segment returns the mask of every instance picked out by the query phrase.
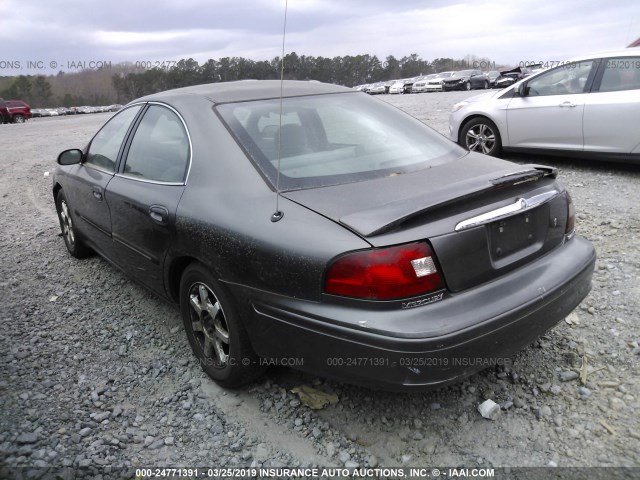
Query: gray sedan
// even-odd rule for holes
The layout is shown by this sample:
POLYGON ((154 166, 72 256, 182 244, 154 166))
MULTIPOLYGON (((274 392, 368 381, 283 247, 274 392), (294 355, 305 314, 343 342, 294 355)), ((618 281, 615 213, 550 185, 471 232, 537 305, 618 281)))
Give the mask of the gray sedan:
POLYGON ((581 156, 622 161, 640 162, 640 131, 637 126, 640 115, 640 52, 631 49, 581 57, 555 66, 526 78, 503 90, 473 97, 454 105, 450 118, 449 137, 467 149, 490 155, 498 155, 504 150, 543 154, 581 156))

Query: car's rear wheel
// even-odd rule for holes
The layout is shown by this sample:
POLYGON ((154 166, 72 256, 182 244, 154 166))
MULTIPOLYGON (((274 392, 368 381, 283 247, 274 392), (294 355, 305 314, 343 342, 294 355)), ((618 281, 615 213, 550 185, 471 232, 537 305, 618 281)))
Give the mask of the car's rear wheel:
POLYGON ((73 257, 82 258, 86 256, 90 253, 90 249, 86 246, 80 237, 79 237, 75 227, 73 217, 68 203, 63 191, 59 190, 56 196, 56 208, 63 237, 66 246, 69 252, 73 257))
POLYGON ((16 123, 23 123, 25 122, 25 118, 23 115, 19 114, 18 114, 13 117, 13 121, 16 123))
POLYGON ((459 138, 459 144, 470 151, 481 153, 486 155, 497 156, 502 152, 501 138, 497 126, 489 119, 482 117, 477 117, 467 122, 461 130, 459 138))
POLYGON ((230 298, 206 268, 202 264, 194 263, 185 270, 180 283, 180 305, 182 317, 189 343, 203 370, 222 387, 234 388, 250 382, 265 372, 265 367, 260 365, 259 358, 253 351, 246 331, 243 326, 230 298))

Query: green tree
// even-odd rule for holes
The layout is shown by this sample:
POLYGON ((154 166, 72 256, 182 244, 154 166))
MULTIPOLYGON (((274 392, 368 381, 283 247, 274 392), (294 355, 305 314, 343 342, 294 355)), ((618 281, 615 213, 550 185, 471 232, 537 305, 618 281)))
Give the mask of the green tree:
POLYGON ((37 76, 34 81, 32 87, 32 101, 33 105, 40 108, 49 106, 51 101, 52 97, 51 85, 44 76, 37 76))
POLYGON ((28 103, 32 101, 32 82, 28 76, 20 75, 13 82, 8 89, 2 92, 2 97, 6 99, 19 99, 24 101, 28 103))

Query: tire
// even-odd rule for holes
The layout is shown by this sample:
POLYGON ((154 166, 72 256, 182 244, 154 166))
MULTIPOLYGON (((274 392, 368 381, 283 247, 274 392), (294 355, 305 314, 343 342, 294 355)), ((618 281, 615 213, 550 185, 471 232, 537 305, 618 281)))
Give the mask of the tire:
POLYGON ((489 89, 489 83, 490 82, 486 81, 484 83, 484 89, 489 89))
POLYGON ((180 309, 187 337, 193 352, 205 373, 221 386, 227 388, 239 387, 252 381, 261 375, 267 369, 259 364, 259 358, 253 351, 247 333, 242 324, 231 299, 207 269, 199 263, 192 263, 185 271, 180 282, 180 309))
POLYGON ((499 156, 502 151, 501 137, 497 126, 490 120, 484 117, 477 117, 464 124, 460 132, 458 143, 467 150, 492 156, 499 156))
POLYGON ((88 248, 80 237, 75 227, 72 213, 65 196, 63 190, 59 190, 56 196, 56 208, 63 238, 68 251, 74 258, 83 258, 90 254, 91 250, 88 248))
POLYGON ((16 123, 25 123, 25 118, 23 115, 19 114, 18 114, 13 117, 13 122, 16 123))
POLYGON ((468 80, 465 85, 465 90, 470 91, 471 89, 471 84, 468 80))

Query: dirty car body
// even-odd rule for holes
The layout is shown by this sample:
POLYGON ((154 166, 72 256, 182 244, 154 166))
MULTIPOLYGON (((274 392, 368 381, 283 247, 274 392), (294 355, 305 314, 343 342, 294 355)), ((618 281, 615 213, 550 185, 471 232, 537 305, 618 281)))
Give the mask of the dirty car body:
POLYGON ((589 291, 595 256, 591 243, 574 234, 574 207, 552 168, 517 164, 465 151, 415 119, 381 101, 341 87, 313 82, 285 82, 280 115, 280 82, 248 81, 189 87, 148 96, 128 104, 109 121, 85 149, 62 152, 53 180, 54 195, 67 248, 78 257, 83 247, 93 249, 148 288, 180 306, 189 341, 204 370, 223 386, 237 386, 258 376, 263 358, 315 373, 377 388, 406 390, 439 386, 504 361, 540 336, 575 308, 589 291), (98 157, 111 151, 112 159, 98 157))

